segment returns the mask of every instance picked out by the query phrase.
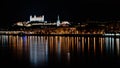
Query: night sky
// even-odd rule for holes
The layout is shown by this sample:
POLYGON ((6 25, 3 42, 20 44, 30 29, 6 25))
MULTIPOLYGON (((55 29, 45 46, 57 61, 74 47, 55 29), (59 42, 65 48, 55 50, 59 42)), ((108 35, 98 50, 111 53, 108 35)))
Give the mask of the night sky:
POLYGON ((4 25, 5 23, 5 25, 9 23, 14 23, 18 21, 25 21, 29 20, 29 16, 32 15, 36 15, 38 16, 45 15, 45 20, 50 21, 56 21, 57 16, 58 14, 60 15, 60 19, 62 20, 66 20, 75 22, 79 22, 89 20, 98 20, 102 21, 113 20, 120 20, 120 3, 119 1, 111 0, 113 1, 109 0, 4 0, 0 2, 0 6, 1 10, 0 11, 1 11, 0 16, 1 23, 4 25))

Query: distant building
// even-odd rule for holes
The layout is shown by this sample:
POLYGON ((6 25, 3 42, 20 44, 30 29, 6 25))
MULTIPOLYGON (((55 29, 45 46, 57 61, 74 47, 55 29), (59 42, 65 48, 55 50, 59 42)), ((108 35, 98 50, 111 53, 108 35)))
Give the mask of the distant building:
POLYGON ((69 26, 71 24, 67 21, 62 21, 60 24, 60 26, 69 26))
POLYGON ((35 14, 34 16, 30 15, 30 20, 26 22, 17 22, 16 25, 19 26, 31 27, 32 26, 41 26, 45 27, 48 26, 49 27, 58 26, 56 27, 61 26, 69 26, 70 23, 67 21, 63 21, 61 22, 58 14, 57 21, 55 22, 48 22, 44 20, 44 15, 37 17, 35 14))
POLYGON ((60 26, 60 22, 59 15, 58 15, 57 19, 58 17, 57 22, 57 26, 60 26))
POLYGON ((44 22, 44 15, 38 17, 37 18, 35 14, 33 18, 31 14, 30 18, 30 22, 34 21, 43 22, 44 22))

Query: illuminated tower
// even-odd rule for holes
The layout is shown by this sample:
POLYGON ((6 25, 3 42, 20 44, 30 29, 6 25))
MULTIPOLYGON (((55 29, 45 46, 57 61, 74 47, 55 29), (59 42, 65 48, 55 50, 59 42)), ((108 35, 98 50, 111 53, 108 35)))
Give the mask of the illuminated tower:
POLYGON ((57 21, 57 26, 60 26, 60 21, 59 16, 58 14, 57 21))

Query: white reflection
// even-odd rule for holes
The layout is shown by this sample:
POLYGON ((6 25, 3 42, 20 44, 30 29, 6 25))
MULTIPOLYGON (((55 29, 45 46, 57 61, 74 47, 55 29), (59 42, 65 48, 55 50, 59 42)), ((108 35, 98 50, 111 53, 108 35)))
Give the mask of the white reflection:
POLYGON ((60 61, 61 49, 61 36, 60 39, 58 41, 58 58, 60 61))
POLYGON ((46 49, 46 54, 45 52, 46 56, 45 54, 46 62, 48 62, 48 38, 44 41, 47 41, 45 43, 46 47, 45 45, 46 49))
POLYGON ((37 65, 43 65, 47 62, 48 54, 48 44, 46 43, 47 41, 44 43, 45 39, 44 41, 43 37, 39 37, 41 38, 39 39, 38 40, 39 36, 38 37, 34 36, 31 36, 30 39, 30 60, 32 64, 36 66, 37 65))
POLYGON ((112 38, 112 49, 111 50, 113 54, 114 52, 114 45, 115 41, 114 43, 114 38, 112 38))
POLYGON ((69 53, 68 51, 67 56, 68 64, 70 61, 70 51, 69 53))
POLYGON ((116 41, 117 51, 117 55, 119 55, 120 49, 119 42, 119 38, 117 38, 116 41))
POLYGON ((108 47, 109 49, 108 45, 109 47, 108 43, 109 45, 108 41, 109 43, 109 39, 110 38, 106 37, 105 40, 106 45, 105 43, 106 47, 106 52, 108 52, 108 47))
POLYGON ((3 47, 7 47, 8 43, 8 36, 6 35, 2 35, 1 38, 2 39, 1 42, 3 47))
POLYGON ((107 53, 114 53, 114 38, 110 37, 106 37, 105 40, 106 45, 106 49, 107 53))
POLYGON ((111 47, 112 47, 111 43, 112 45, 112 40, 110 36, 108 43, 109 41, 108 45, 109 43, 108 48, 111 53, 112 49, 111 47))

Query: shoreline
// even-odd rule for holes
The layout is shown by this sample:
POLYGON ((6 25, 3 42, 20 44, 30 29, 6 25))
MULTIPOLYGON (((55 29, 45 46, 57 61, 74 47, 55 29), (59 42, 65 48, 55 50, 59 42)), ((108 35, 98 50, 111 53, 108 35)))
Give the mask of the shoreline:
POLYGON ((113 34, 115 35, 111 35, 99 34, 0 34, 1 35, 6 35, 19 36, 59 36, 72 37, 120 37, 120 33, 119 35, 113 34))

